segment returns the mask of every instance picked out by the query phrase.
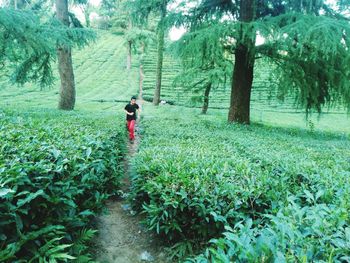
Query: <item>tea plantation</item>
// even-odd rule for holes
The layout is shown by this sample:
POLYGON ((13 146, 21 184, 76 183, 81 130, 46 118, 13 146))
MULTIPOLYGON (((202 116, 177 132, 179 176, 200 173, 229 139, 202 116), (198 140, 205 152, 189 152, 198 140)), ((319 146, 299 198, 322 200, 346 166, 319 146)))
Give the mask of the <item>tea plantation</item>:
MULTIPOLYGON (((131 179, 130 200, 133 207, 144 215, 144 223, 147 228, 159 234, 169 248, 169 259, 179 262, 350 262, 350 124, 347 115, 336 109, 320 117, 312 115, 307 121, 305 115, 292 109, 290 103, 280 110, 277 100, 268 101, 265 89, 256 90, 252 107, 252 126, 227 125, 227 90, 215 90, 212 95, 212 103, 207 115, 201 115, 199 109, 182 106, 201 106, 191 102, 189 93, 170 85, 180 65, 167 53, 164 65, 164 99, 176 104, 156 107, 144 102, 139 130, 141 142, 132 164, 136 170, 131 179), (262 96, 264 103, 257 103, 262 96)), ((22 87, 10 85, 4 75, 0 79, 0 262, 91 262, 94 256, 89 248, 96 234, 94 219, 105 209, 105 201, 120 190, 126 146, 123 107, 132 95, 137 94, 139 78, 137 60, 133 60, 132 71, 125 70, 126 55, 125 44, 122 37, 99 31, 99 38, 87 48, 74 52, 73 58, 77 89, 77 105, 73 112, 56 111, 58 96, 58 81, 53 88, 41 89, 32 83, 22 87)), ((144 92, 146 100, 153 95, 155 63, 154 49, 146 54, 144 64, 145 73, 144 92)), ((260 85, 268 74, 260 67, 260 85)))
POLYGON ((0 171, 1 193, 0 216, 1 228, 0 233, 2 250, 0 256, 2 262, 13 262, 17 259, 26 260, 37 262, 38 259, 50 261, 76 258, 80 261, 88 260, 88 254, 84 255, 87 248, 87 243, 96 232, 90 228, 91 220, 102 211, 104 201, 111 195, 115 195, 120 183, 121 171, 123 142, 121 130, 100 121, 94 121, 80 114, 62 114, 55 112, 48 112, 43 116, 42 112, 23 114, 5 111, 1 113, 0 126, 0 137, 1 141, 0 154, 0 171))
POLYGON ((349 262, 350 234, 349 200, 350 182, 350 141, 348 136, 255 124, 248 127, 236 125, 227 125, 224 118, 214 114, 206 116, 200 115, 198 110, 167 106, 156 108, 150 106, 145 109, 149 115, 144 118, 143 125, 144 132, 140 151, 135 161, 137 171, 133 178, 133 197, 136 207, 144 212, 146 216, 145 222, 149 228, 166 237, 173 246, 171 252, 176 259, 203 251, 200 255, 187 259, 188 262, 349 262))
POLYGON ((102 32, 97 42, 83 50, 75 51, 74 58, 77 89, 77 106, 74 112, 65 112, 56 110, 58 99, 57 93, 59 82, 53 87, 42 90, 34 84, 29 84, 24 87, 12 86, 3 75, 1 79, 0 90, 1 97, 0 110, 0 262, 91 262, 95 255, 91 254, 90 246, 96 235, 96 227, 94 223, 96 216, 105 210, 105 202, 109 197, 117 195, 120 188, 121 178, 124 173, 123 169, 125 152, 125 132, 123 108, 125 103, 136 91, 136 69, 128 72, 123 69, 124 48, 122 39, 102 32), (120 79, 114 73, 119 72, 120 79))

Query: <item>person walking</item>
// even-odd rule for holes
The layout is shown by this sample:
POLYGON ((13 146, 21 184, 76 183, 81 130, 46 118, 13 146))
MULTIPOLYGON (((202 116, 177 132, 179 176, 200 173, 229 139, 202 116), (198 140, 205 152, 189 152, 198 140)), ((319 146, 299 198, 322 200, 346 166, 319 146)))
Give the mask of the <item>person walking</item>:
POLYGON ((138 104, 136 104, 136 97, 134 96, 132 96, 130 101, 131 102, 127 104, 124 109, 126 113, 127 126, 129 133, 129 138, 131 142, 133 142, 135 138, 135 122, 137 118, 136 110, 139 115, 140 113, 140 108, 138 104))

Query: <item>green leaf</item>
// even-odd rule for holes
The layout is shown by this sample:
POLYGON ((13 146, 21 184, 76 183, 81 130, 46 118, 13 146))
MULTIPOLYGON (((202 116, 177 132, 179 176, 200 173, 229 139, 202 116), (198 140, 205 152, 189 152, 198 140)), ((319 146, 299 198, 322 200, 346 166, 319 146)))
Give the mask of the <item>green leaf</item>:
POLYGON ((25 199, 19 199, 17 203, 17 206, 18 208, 30 202, 39 196, 40 196, 44 195, 44 191, 42 190, 38 190, 38 191, 34 193, 30 193, 25 199))
POLYGON ((92 152, 91 146, 90 148, 89 146, 86 150, 86 157, 89 158, 92 152))
POLYGON ((15 191, 9 188, 1 188, 0 191, 0 198, 4 198, 8 197, 9 194, 11 194, 15 193, 15 191))

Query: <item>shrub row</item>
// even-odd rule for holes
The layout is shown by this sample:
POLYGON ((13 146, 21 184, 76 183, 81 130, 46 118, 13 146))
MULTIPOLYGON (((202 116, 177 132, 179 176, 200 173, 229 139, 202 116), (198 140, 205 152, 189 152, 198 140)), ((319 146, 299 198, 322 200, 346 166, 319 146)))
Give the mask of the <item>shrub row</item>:
POLYGON ((46 117, 30 117, 31 115, 13 113, 1 113, 0 122, 0 262, 56 262, 76 260, 80 262, 87 262, 91 260, 87 249, 89 240, 93 237, 95 231, 91 229, 91 220, 103 207, 103 202, 111 195, 116 194, 122 173, 123 144, 121 131, 110 127, 101 120, 96 120, 74 113, 59 113, 54 111, 42 115, 46 117))
POLYGON ((214 262, 247 261, 265 261, 283 259, 291 261, 345 259, 350 219, 346 211, 350 209, 349 160, 349 140, 320 134, 312 135, 298 131, 278 129, 257 126, 247 127, 228 125, 198 116, 185 116, 180 119, 166 119, 161 122, 149 120, 143 124, 146 132, 141 146, 141 150, 136 159, 137 174, 133 178, 132 196, 137 207, 145 213, 147 226, 177 243, 174 247, 175 254, 184 255, 192 252, 196 248, 204 248, 210 239, 216 238, 205 253, 193 260, 200 262, 215 260, 214 262))

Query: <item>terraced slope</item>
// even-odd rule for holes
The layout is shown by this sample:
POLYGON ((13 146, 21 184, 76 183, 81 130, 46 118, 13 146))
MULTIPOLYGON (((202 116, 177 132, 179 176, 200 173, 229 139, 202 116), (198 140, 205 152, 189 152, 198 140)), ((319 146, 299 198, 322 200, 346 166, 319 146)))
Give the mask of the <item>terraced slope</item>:
MULTIPOLYGON (((251 105, 252 110, 268 112, 275 112, 275 111, 288 113, 303 112, 303 109, 296 109, 295 100, 292 95, 286 96, 283 101, 278 99, 278 93, 277 89, 273 87, 274 78, 273 74, 273 66, 262 60, 257 60, 255 64, 254 79, 252 92, 251 105)), ((163 73, 162 82, 161 99, 179 105, 183 105, 195 107, 202 107, 203 92, 197 93, 192 90, 187 90, 182 87, 175 87, 173 83, 176 76, 181 70, 181 64, 180 60, 171 55, 168 51, 165 51, 164 56, 163 73)), ((144 93, 146 100, 152 100, 155 84, 156 58, 157 56, 155 47, 148 50, 144 64, 145 75, 144 86, 144 93)), ((209 108, 228 108, 229 104, 231 88, 230 80, 228 78, 226 86, 211 90, 209 108)), ((344 113, 344 110, 332 109, 332 112, 344 113)))
MULTIPOLYGON (((120 36, 116 36, 105 32, 99 32, 96 42, 81 50, 73 50, 73 60, 77 95, 76 108, 90 108, 98 105, 102 105, 101 101, 106 101, 101 108, 105 108, 113 106, 114 101, 125 101, 129 100, 130 96, 137 93, 138 85, 138 72, 135 64, 131 71, 125 70, 126 53, 124 41, 120 36)), ((22 105, 35 107, 40 106, 56 108, 57 107, 59 84, 57 71, 56 74, 57 80, 53 87, 41 91, 39 86, 34 84, 28 84, 23 87, 18 87, 10 84, 4 76, 0 80, 0 88, 1 100, 0 105, 3 104, 11 106, 22 105)))
MULTIPOLYGON (((121 110, 124 104, 132 95, 137 94, 139 77, 138 62, 134 58, 131 72, 125 70, 126 58, 126 49, 123 38, 106 32, 99 32, 99 38, 89 46, 82 50, 73 50, 73 57, 77 95, 76 110, 110 111, 113 115, 117 109, 121 110)), ((265 66, 259 66, 257 61, 252 98, 252 120, 256 122, 267 123, 274 125, 325 129, 331 131, 335 129, 341 131, 348 131, 350 118, 340 112, 324 114, 319 122, 318 116, 313 116, 312 120, 305 123, 305 115, 296 111, 293 106, 293 100, 288 100, 283 104, 273 98, 277 95, 268 88, 271 76, 271 69, 265 66)), ((19 87, 9 84, 7 77, 0 77, 0 106, 23 107, 27 110, 30 107, 57 108, 59 84, 58 80, 53 87, 41 91, 39 86, 29 84, 24 87, 19 87)), ((201 106, 201 101, 193 103, 193 96, 202 96, 191 91, 187 91, 180 87, 173 87, 172 83, 176 75, 180 72, 181 68, 180 62, 166 51, 164 61, 161 99, 174 102, 179 105, 201 106)), ((145 73, 143 94, 146 100, 153 98, 155 82, 156 56, 155 47, 148 51, 144 59, 144 69, 145 73)), ((211 93, 209 114, 222 115, 227 116, 227 109, 229 104, 230 88, 229 83, 226 88, 216 89, 211 93), (213 110, 218 107, 223 110, 213 110)))
MULTIPOLYGON (((164 55, 162 81, 161 99, 162 99, 179 104, 184 104, 184 98, 189 95, 182 88, 178 88, 173 86, 173 81, 177 74, 181 71, 181 67, 180 63, 167 52, 165 52, 164 55)), ((156 47, 150 47, 147 53, 143 62, 145 75, 143 89, 143 98, 150 101, 153 97, 156 80, 155 81, 156 64, 157 52, 156 47)))
MULTIPOLYGON (((200 108, 203 94, 202 92, 198 93, 173 85, 173 81, 178 73, 181 72, 181 62, 177 59, 167 52, 165 52, 164 59, 161 97, 165 100, 180 105, 188 105, 200 108)), ((255 72, 255 79, 253 85, 253 92, 252 97, 253 107, 281 107, 290 110, 293 106, 293 100, 289 99, 283 104, 276 99, 276 92, 271 91, 270 84, 271 80, 271 68, 267 67, 258 61, 255 72)), ((144 84, 144 94, 147 100, 152 98, 155 84, 156 58, 157 55, 155 47, 150 49, 149 49, 144 62, 145 77, 144 84)), ((231 90, 229 79, 226 86, 212 90, 210 97, 210 103, 211 107, 229 107, 230 90, 231 90)))

